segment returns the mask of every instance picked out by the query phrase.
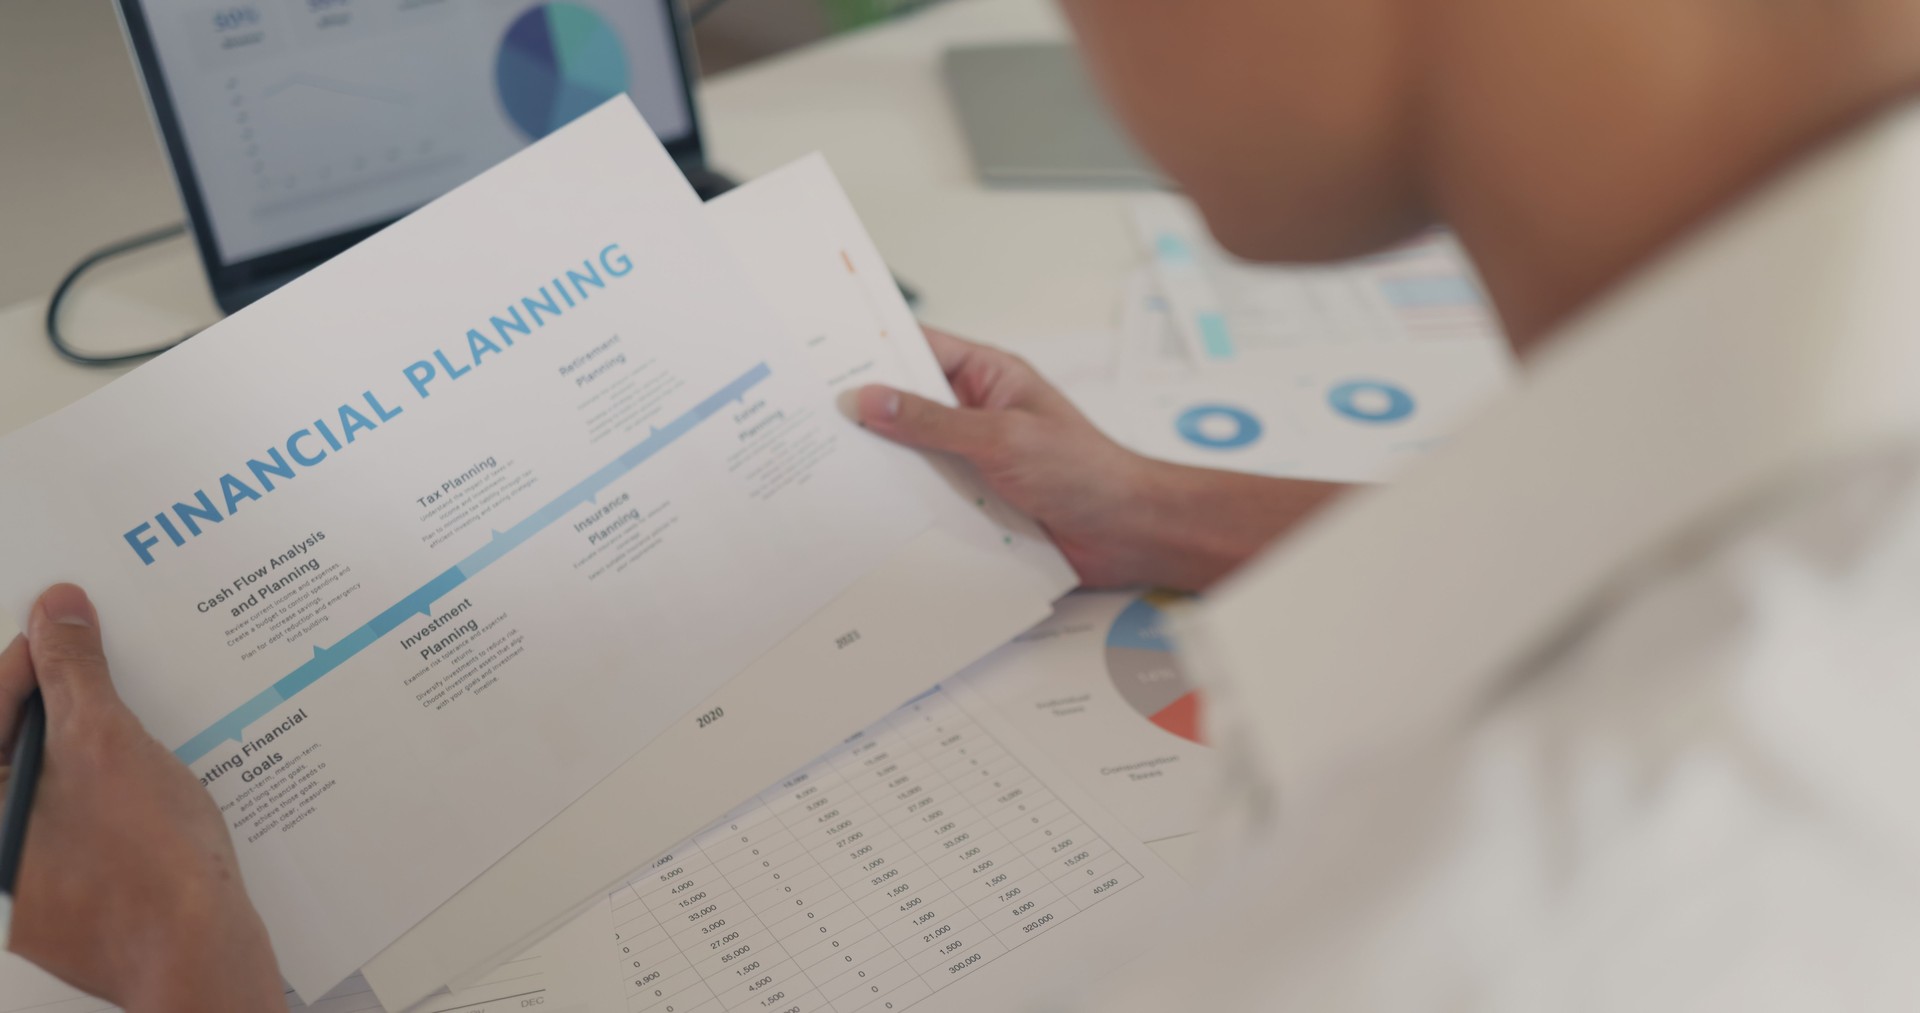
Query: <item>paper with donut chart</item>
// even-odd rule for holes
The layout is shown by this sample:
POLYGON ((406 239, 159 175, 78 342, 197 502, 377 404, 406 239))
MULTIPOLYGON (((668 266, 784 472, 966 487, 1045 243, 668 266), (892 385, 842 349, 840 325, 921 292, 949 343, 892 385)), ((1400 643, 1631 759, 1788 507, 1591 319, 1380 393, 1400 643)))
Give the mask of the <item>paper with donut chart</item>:
MULTIPOLYGON (((702 705, 765 653, 804 631, 824 658, 856 658, 887 631, 817 625, 845 590, 919 546, 932 525, 923 460, 881 445, 847 421, 709 224, 700 204, 630 103, 618 99, 109 388, 0 442, 0 469, 32 479, 0 485, 0 600, 20 618, 46 583, 75 579, 96 597, 120 690, 151 731, 189 765, 221 806, 288 981, 306 998, 328 991, 665 731, 685 726, 685 755, 758 738, 773 717, 702 705)), ((946 672, 904 672, 848 690, 825 661, 793 677, 809 695, 781 715, 815 751, 946 672)), ((1035 582, 987 624, 1018 629, 1044 595, 1035 582)), ((735 761, 762 781, 791 765, 776 752, 758 772, 750 749, 735 761)))

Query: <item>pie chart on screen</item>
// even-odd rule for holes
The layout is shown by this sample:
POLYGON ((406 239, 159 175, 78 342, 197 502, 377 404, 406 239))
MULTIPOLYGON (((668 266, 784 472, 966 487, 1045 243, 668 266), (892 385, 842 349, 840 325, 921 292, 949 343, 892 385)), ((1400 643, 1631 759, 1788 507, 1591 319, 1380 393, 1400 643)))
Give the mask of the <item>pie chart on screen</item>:
POLYGON ((1132 601, 1115 619, 1106 639, 1106 659, 1109 676, 1122 698, 1137 712, 1164 731, 1196 743, 1205 744, 1201 729, 1201 700, 1178 663, 1165 631, 1163 607, 1179 600, 1177 595, 1153 593, 1132 601))
POLYGON ((629 89, 629 66, 624 47, 616 31, 596 11, 576 3, 544 3, 528 9, 511 23, 501 43, 496 62, 496 86, 507 117, 532 141, 543 137, 629 89))

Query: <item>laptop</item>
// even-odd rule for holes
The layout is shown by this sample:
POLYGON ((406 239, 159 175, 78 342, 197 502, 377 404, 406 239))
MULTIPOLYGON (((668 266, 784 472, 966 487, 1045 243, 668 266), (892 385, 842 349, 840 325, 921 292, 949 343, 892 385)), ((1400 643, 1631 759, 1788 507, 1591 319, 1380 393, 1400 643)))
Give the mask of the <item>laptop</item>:
POLYGON ((1014 43, 955 47, 944 54, 943 71, 981 182, 989 186, 1017 188, 1163 188, 1166 184, 1111 117, 1072 45, 1053 43, 1014 43))
POLYGON ((231 314, 609 99, 629 93, 699 194, 711 198, 731 184, 706 166, 694 90, 697 75, 689 25, 675 0, 231 0, 216 4, 162 0, 118 0, 119 12, 215 298, 231 314))

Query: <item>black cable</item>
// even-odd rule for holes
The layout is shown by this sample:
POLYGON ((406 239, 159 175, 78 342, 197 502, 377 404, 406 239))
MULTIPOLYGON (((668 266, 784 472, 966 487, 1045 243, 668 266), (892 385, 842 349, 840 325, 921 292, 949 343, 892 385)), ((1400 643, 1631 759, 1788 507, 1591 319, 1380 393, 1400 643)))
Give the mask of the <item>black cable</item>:
POLYGON ((140 351, 108 356, 94 356, 81 352, 68 344, 59 327, 59 313, 71 289, 80 278, 101 263, 185 234, 185 224, 178 224, 127 239, 94 251, 74 266, 55 288, 49 302, 45 324, 47 336, 55 351, 70 362, 86 366, 112 366, 143 360, 169 350, 194 335, 189 334, 164 344, 140 351))

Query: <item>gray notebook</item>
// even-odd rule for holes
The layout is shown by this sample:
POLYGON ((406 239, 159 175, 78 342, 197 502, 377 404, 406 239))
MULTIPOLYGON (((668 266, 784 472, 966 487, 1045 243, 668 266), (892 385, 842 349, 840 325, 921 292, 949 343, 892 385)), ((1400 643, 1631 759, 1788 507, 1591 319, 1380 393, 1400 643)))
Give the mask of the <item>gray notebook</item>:
POLYGON ((959 47, 948 50, 943 61, 946 80, 982 182, 993 186, 1150 188, 1162 186, 1162 179, 1120 130, 1094 88, 1076 52, 1069 45, 1040 43, 959 47))

